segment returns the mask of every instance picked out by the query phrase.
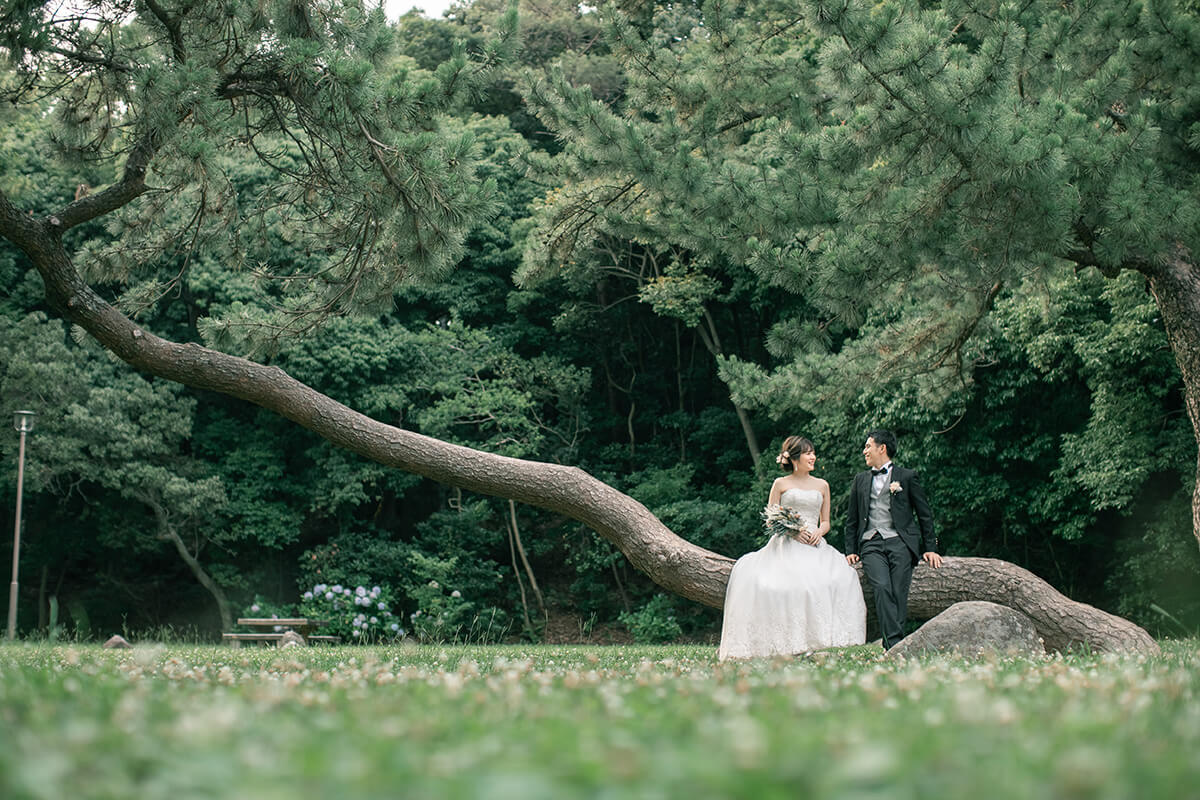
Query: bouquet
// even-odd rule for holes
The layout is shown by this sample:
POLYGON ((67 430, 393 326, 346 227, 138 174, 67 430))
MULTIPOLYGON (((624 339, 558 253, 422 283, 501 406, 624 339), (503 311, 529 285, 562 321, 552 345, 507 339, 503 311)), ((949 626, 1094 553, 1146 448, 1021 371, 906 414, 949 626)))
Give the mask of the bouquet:
POLYGON ((763 510, 762 515, 766 540, 777 534, 785 535, 807 544, 813 544, 801 536, 811 533, 807 521, 803 519, 798 511, 790 507, 777 504, 769 504, 763 510))

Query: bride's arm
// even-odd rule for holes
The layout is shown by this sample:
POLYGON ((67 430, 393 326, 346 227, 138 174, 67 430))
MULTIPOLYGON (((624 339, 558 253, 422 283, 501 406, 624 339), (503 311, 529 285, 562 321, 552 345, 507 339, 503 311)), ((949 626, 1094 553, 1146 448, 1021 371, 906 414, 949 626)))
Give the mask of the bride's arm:
POLYGON ((778 505, 780 501, 782 492, 779 484, 781 479, 776 479, 773 483, 769 494, 768 505, 778 505))
POLYGON ((829 486, 827 482, 823 481, 821 490, 823 498, 820 514, 820 522, 816 533, 818 537, 823 537, 831 529, 830 516, 831 499, 829 486))

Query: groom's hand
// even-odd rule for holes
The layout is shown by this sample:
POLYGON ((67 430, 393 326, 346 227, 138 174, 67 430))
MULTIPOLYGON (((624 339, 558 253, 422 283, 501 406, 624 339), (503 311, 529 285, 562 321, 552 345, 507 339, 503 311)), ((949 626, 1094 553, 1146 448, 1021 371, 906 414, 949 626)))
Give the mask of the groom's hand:
POLYGON ((933 551, 924 553, 923 558, 928 565, 933 568, 939 568, 942 563, 942 559, 940 555, 933 551))

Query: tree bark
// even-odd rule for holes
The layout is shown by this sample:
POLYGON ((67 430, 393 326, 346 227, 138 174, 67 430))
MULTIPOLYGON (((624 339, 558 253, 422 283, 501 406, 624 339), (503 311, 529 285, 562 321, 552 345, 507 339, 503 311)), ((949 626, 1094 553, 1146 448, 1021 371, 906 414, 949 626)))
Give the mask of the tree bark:
MULTIPOLYGON (((933 569, 921 563, 914 572, 908 607, 910 618, 920 620, 932 618, 959 601, 987 601, 1007 606, 1025 614, 1031 619, 1049 652, 1083 647, 1105 652, 1137 651, 1158 652, 1159 646, 1145 630, 1131 622, 1091 606, 1067 598, 1042 579, 1017 565, 997 559, 965 557, 945 557, 941 568, 933 569)), ((874 609, 869 585, 864 579, 862 583, 867 599, 869 624, 873 621, 874 609)))
POLYGON ((197 558, 192 555, 179 535, 173 528, 168 527, 160 533, 160 538, 172 542, 181 558, 187 565, 197 580, 213 597, 218 609, 222 627, 222 632, 231 632, 233 628, 233 617, 228 599, 220 587, 204 569, 197 558))
POLYGON ((1141 269, 1149 278, 1150 288, 1162 316, 1168 339, 1183 379, 1185 404, 1197 445, 1196 483, 1192 503, 1192 531, 1200 545, 1200 278, 1191 253, 1180 244, 1173 253, 1159 264, 1141 269))
MULTIPOLYGON (((527 503, 566 515, 585 524, 618 547, 631 563, 661 587, 704 605, 722 609, 732 559, 693 545, 669 530, 641 504, 575 467, 528 461, 473 450, 380 423, 304 385, 280 370, 193 344, 177 344, 147 333, 103 300, 81 278, 61 244, 61 222, 53 217, 41 221, 15 210, 0 191, 0 233, 22 249, 42 275, 49 305, 66 319, 81 326, 108 349, 134 367, 166 379, 243 399, 280 414, 339 446, 373 460, 459 488, 527 503)), ((1039 578, 1014 565, 987 559, 948 558, 941 570, 917 569, 909 605, 914 618, 932 616, 959 600, 990 600, 1029 613, 1050 650, 1085 644, 1095 649, 1157 649, 1153 639, 1134 624, 1064 597, 1039 578)))
MULTIPOLYGON (((742 406, 731 399, 733 405, 743 432, 753 465, 757 466, 761 458, 761 449, 747 412, 742 406)), ((703 343, 713 357, 718 358, 724 354, 715 323, 709 311, 704 307, 703 315, 708 328, 707 333, 703 325, 698 325, 696 329, 703 343)))
POLYGON ((196 556, 192 554, 168 518, 167 509, 156 500, 144 496, 138 498, 152 509, 158 525, 158 539, 172 543, 181 558, 191 571, 203 588, 211 594, 217 606, 223 632, 231 632, 233 628, 233 617, 229 601, 221 588, 207 572, 196 556))

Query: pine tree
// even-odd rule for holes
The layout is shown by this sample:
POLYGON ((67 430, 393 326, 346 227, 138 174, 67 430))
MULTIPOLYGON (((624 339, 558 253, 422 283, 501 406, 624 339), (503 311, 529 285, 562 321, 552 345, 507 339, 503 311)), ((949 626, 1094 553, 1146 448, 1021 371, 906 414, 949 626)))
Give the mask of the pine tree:
MULTIPOLYGON (((596 209, 614 208, 632 191, 655 212, 657 240, 748 264, 766 283, 804 296, 825 310, 818 319, 793 319, 773 329, 768 344, 783 364, 770 374, 755 365, 727 362, 725 374, 742 402, 787 410, 876 381, 918 381, 933 402, 971 376, 971 342, 999 295, 1025 291, 1065 265, 1114 277, 1127 270, 1142 274, 1156 300, 1184 381, 1193 430, 1200 444, 1200 273, 1194 255, 1200 245, 1200 78, 1200 21, 1191 2, 984 3, 833 0, 733 3, 710 0, 698 11, 664 7, 648 30, 609 8, 610 34, 625 60, 629 84, 625 113, 616 114, 554 77, 530 80, 530 100, 565 142, 565 164, 554 165, 570 182, 562 196, 587 191, 593 203, 556 202, 540 247, 588 239, 596 209)), ((1194 532, 1200 539, 1200 481, 1193 500, 1194 532)))
POLYGON ((0 187, 0 235, 22 252, 43 279, 48 306, 132 366, 160 377, 257 403, 368 459, 466 489, 525 502, 570 515, 617 544, 636 567, 669 590, 719 608, 731 560, 677 538, 642 505, 574 467, 523 461, 457 446, 375 421, 306 386, 280 370, 218 349, 264 353, 278 336, 302 332, 332 314, 372 310, 405 281, 432 280, 454 265, 469 227, 489 209, 489 184, 474 179, 470 137, 446 137, 438 117, 484 85, 514 46, 516 15, 511 9, 496 34, 474 59, 462 48, 431 72, 389 64, 390 32, 380 10, 367 11, 360 0, 227 0, 209 3, 124 0, 71 5, 21 0, 0 16, 0 46, 11 68, 0 77, 3 113, 19 114, 52 97, 64 157, 116 176, 110 184, 23 208, 13 189, 37 198, 36 187, 0 187), (183 264, 201 250, 208 258, 224 258, 262 280, 265 312, 252 309, 201 325, 211 347, 162 340, 107 301, 93 285, 131 287, 119 300, 129 311, 169 291, 181 270, 159 274, 166 264, 183 264), (267 264, 244 263, 245 252, 274 242, 303 247, 306 268, 280 275, 267 264), (261 179, 249 186, 231 181, 223 166, 248 157, 259 163, 261 179), (87 239, 80 233, 102 219, 106 228, 87 239))

